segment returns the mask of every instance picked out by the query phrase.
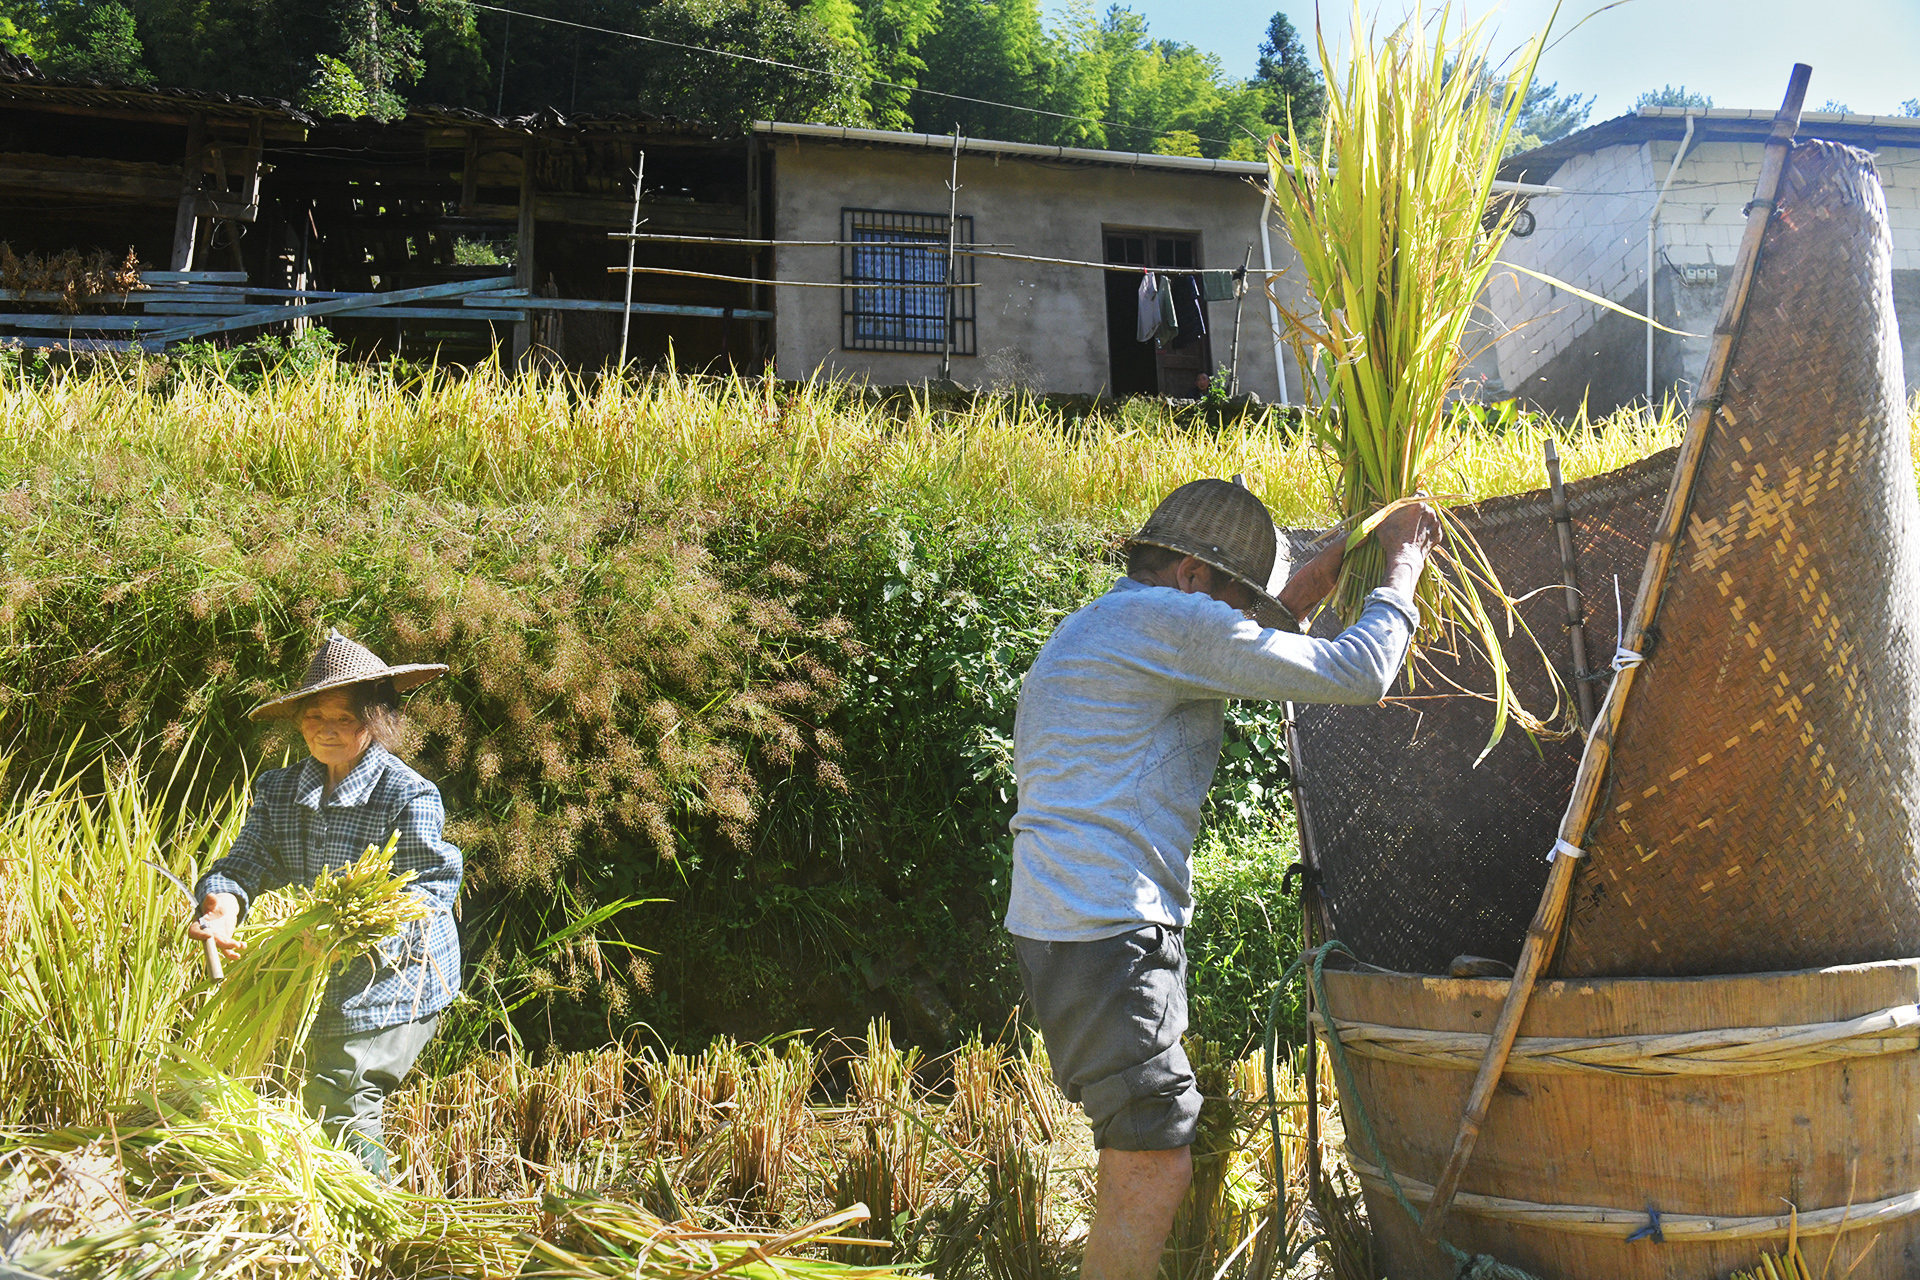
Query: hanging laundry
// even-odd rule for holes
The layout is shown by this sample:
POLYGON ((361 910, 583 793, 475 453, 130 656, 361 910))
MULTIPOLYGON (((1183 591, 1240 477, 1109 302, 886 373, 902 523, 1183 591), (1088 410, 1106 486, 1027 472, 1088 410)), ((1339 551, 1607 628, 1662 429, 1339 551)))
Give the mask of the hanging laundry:
POLYGON ((1142 277, 1137 293, 1137 310, 1136 339, 1141 342, 1153 342, 1160 325, 1160 312, 1158 302, 1158 280, 1154 272, 1145 272, 1142 277))
POLYGON ((1191 345, 1207 334, 1206 309, 1202 299, 1200 282, 1195 275, 1187 274, 1172 278, 1170 292, 1176 317, 1177 334, 1166 345, 1178 348, 1191 345))
POLYGON ((1150 271, 1144 274, 1137 295, 1137 314, 1136 337, 1141 342, 1152 342, 1158 347, 1165 347, 1177 330, 1177 314, 1169 280, 1150 271))
POLYGON ((1230 270, 1204 270, 1200 276, 1203 299, 1208 302, 1229 301, 1237 297, 1239 290, 1237 277, 1240 273, 1230 270))

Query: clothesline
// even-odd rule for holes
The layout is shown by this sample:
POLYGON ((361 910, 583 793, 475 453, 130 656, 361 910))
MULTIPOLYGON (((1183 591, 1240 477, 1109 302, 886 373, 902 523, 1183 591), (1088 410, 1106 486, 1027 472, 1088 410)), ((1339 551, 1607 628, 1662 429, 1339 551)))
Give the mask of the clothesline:
POLYGON ((913 289, 972 289, 980 287, 977 282, 935 283, 907 282, 896 283, 878 282, 816 282, 747 277, 701 272, 675 268, 640 266, 611 266, 606 269, 609 274, 653 274, 760 286, 898 290, 913 289))
MULTIPOLYGON (((1008 252, 991 245, 954 245, 954 255, 1131 273, 1173 275, 1203 275, 1213 270, 1230 271, 1237 276, 1252 275, 1281 276, 1284 268, 1184 268, 1115 263, 1008 252)), ((943 240, 875 240, 855 241, 833 240, 786 240, 721 237, 698 237, 659 233, 610 232, 608 238, 676 243, 695 243, 744 247, 793 247, 924 248, 930 252, 946 252, 946 246, 943 240)))
MULTIPOLYGON (((740 247, 914 247, 924 246, 944 250, 945 240, 782 240, 742 237, 704 236, 671 233, 621 232, 607 232, 609 239, 740 247)), ((957 253, 977 249, 1014 247, 1010 242, 984 242, 955 248, 957 253)))

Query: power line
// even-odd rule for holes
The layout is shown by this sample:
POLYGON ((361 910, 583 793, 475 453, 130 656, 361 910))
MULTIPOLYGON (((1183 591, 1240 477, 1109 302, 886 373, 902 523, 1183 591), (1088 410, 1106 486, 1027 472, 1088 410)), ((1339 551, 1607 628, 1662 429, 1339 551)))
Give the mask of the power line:
MULTIPOLYGON (((704 53, 754 64, 769 66, 819 78, 880 87, 951 101, 1012 111, 1078 123, 1091 123, 1119 130, 1148 133, 1155 138, 1166 136, 1176 130, 1147 130, 1142 126, 941 91, 858 75, 848 75, 739 52, 702 46, 533 13, 475 0, 468 0, 469 7, 590 32, 628 39, 686 51, 704 53)), ((1196 135, 1196 140, 1232 147, 1233 140, 1196 135)))

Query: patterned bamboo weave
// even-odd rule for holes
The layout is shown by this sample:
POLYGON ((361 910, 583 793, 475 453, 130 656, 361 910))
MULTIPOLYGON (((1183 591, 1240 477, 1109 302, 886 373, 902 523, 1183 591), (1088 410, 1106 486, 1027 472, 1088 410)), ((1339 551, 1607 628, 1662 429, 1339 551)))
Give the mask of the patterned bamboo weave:
MULTIPOLYGON (((1486 760, 1473 767, 1492 724, 1490 703, 1455 691, 1491 689, 1492 671, 1474 656, 1426 650, 1413 688, 1403 676, 1385 707, 1298 706, 1299 785, 1330 931, 1369 963, 1406 972, 1444 972, 1451 958, 1466 953, 1513 962, 1546 877, 1545 851, 1552 846, 1581 751, 1578 737, 1533 741, 1513 727, 1486 760)), ((1613 575, 1619 574, 1629 596, 1645 562, 1647 544, 1673 469, 1675 453, 1668 451, 1623 469, 1567 486, 1592 660, 1604 667, 1616 633, 1613 575)), ((1514 596, 1561 584, 1562 572, 1547 490, 1487 500, 1457 511, 1514 596)), ((1561 591, 1535 594, 1520 610, 1569 688, 1574 673, 1561 591)), ((1529 708, 1550 707, 1552 686, 1537 660, 1529 659, 1514 669, 1515 684, 1529 708)), ((1323 614, 1313 631, 1325 637, 1339 628, 1323 614)), ((1304 534, 1291 534, 1296 564, 1306 552, 1304 534)), ((1526 652, 1523 639, 1510 652, 1526 652)))
POLYGON ((1763 248, 1647 653, 1617 734, 1611 774, 1589 834, 1558 970, 1573 975, 1693 975, 1797 968, 1920 954, 1920 586, 1920 521, 1891 288, 1891 245, 1884 196, 1866 153, 1815 140, 1795 146, 1763 248))

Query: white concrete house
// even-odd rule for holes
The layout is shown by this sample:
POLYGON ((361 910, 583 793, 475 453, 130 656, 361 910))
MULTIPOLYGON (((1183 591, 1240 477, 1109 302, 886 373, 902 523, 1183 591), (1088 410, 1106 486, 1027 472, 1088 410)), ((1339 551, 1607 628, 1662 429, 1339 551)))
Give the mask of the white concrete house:
MULTIPOLYGON (((1772 111, 1643 108, 1507 160, 1501 177, 1556 187, 1557 198, 1533 202, 1534 232, 1508 243, 1504 259, 1544 272, 1680 330, 1705 335, 1715 322, 1745 223, 1772 111)), ((1499 388, 1562 415, 1577 411, 1583 400, 1595 415, 1633 402, 1689 394, 1704 368, 1707 340, 1667 335, 1513 271, 1495 277, 1485 297, 1496 335, 1492 358, 1476 365, 1499 388)), ((1920 389, 1920 118, 1806 113, 1798 137, 1830 139, 1872 151, 1887 198, 1894 245, 1894 297, 1901 326, 1908 386, 1920 389)))
POLYGON ((893 386, 935 380, 948 359, 952 381, 968 387, 1023 387, 1048 392, 1193 396, 1198 378, 1237 364, 1239 387, 1273 403, 1296 399, 1301 385, 1293 354, 1275 339, 1279 323, 1260 287, 1262 266, 1287 267, 1294 259, 1278 226, 1263 230, 1265 164, 961 139, 957 158, 956 237, 962 248, 1088 263, 1090 267, 961 254, 953 303, 951 357, 946 348, 945 288, 910 288, 945 281, 950 176, 956 171, 953 137, 786 123, 759 123, 774 240, 827 243, 776 248, 772 273, 778 279, 881 287, 775 288, 773 294, 775 369, 785 379, 825 372, 893 386), (1241 298, 1203 302, 1206 334, 1162 349, 1136 339, 1138 271, 1106 271, 1098 264, 1230 270, 1252 263, 1248 288, 1241 298))

